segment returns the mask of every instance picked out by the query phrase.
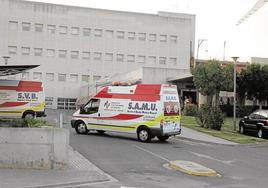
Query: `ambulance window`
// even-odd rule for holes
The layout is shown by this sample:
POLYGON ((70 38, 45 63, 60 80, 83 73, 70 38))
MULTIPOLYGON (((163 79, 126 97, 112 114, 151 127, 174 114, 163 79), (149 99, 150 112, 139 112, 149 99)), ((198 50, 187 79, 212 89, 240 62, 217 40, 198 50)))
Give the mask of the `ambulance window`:
POLYGON ((90 114, 97 113, 99 108, 100 100, 98 99, 92 99, 85 105, 84 109, 84 113, 86 114, 90 114))

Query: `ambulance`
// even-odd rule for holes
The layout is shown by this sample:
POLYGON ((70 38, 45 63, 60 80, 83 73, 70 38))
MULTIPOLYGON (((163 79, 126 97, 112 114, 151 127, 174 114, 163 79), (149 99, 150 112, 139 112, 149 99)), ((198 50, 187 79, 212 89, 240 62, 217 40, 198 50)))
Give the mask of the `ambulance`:
POLYGON ((42 82, 36 81, 13 80, 0 80, 0 118, 31 118, 45 116, 45 99, 42 82))
POLYGON ((92 130, 102 133, 109 131, 124 133, 132 133, 137 134, 138 141, 145 142, 149 142, 156 136, 160 141, 164 141, 173 135, 178 135, 181 133, 180 118, 180 103, 176 85, 168 85, 160 84, 156 85, 150 84, 137 84, 139 85, 127 86, 107 86, 103 88, 99 92, 77 111, 73 115, 71 122, 71 126, 75 129, 78 134, 86 134, 92 130))

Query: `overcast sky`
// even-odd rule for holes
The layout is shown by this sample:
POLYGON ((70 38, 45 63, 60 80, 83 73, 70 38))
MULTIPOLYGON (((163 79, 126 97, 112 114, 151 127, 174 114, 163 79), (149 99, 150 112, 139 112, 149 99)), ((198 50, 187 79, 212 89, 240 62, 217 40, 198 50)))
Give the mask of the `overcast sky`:
POLYGON ((72 5, 77 6, 106 9, 128 11, 134 12, 151 13, 155 14, 159 11, 165 11, 183 13, 188 13, 196 15, 196 41, 199 39, 208 39, 200 47, 199 54, 199 58, 217 59, 222 60, 224 52, 224 41, 226 41, 225 54, 225 59, 229 59, 233 56, 239 56, 241 61, 249 61, 251 57, 264 57, 268 58, 268 3, 267 3, 253 15, 237 27, 236 24, 241 17, 245 15, 258 0, 34 0, 37 1, 58 4, 72 5))

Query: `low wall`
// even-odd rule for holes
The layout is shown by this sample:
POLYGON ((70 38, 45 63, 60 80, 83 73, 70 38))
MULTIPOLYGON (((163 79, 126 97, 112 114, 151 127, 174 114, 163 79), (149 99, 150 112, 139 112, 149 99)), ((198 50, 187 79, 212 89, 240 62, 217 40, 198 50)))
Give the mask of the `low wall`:
POLYGON ((49 128, 8 128, 0 127, 0 168, 12 168, 45 169, 66 169, 68 162, 69 133, 69 129, 49 128))

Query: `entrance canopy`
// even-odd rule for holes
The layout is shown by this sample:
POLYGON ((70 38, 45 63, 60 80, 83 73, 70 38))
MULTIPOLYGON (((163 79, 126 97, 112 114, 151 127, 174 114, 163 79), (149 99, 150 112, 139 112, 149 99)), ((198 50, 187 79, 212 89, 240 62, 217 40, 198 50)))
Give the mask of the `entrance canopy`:
POLYGON ((24 72, 24 71, 38 67, 40 65, 0 65, 0 76, 5 76, 14 75, 24 72))

